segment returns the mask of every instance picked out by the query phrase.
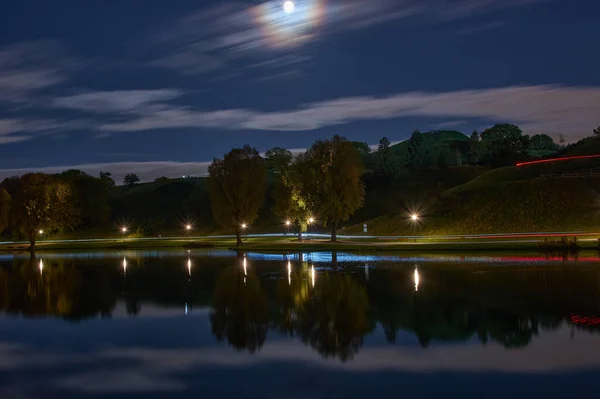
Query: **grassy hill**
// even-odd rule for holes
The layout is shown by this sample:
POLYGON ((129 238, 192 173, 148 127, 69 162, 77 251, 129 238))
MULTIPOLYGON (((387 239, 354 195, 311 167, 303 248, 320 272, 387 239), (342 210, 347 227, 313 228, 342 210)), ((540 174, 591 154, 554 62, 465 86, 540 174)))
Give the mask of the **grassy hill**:
MULTIPOLYGON (((456 148, 462 149, 464 159, 468 141, 468 137, 462 133, 457 131, 435 131, 423 133, 423 138, 429 143, 429 156, 433 165, 437 162, 442 152, 447 165, 457 165, 457 159, 456 148)), ((409 154, 409 139, 400 143, 390 146, 391 155, 398 161, 400 165, 404 165, 408 162, 409 154)), ((364 163, 369 167, 376 164, 376 152, 369 153, 364 163)))
MULTIPOLYGON (((490 170, 478 169, 478 173, 472 172, 472 179, 465 178, 463 182, 455 185, 444 179, 446 188, 435 195, 425 195, 411 202, 400 198, 396 201, 396 211, 390 212, 390 208, 368 221, 369 231, 374 234, 447 234, 568 230, 578 230, 597 231, 600 226, 600 178, 596 176, 580 177, 550 177, 544 176, 568 173, 587 173, 600 170, 600 159, 572 160, 518 167, 513 166, 490 170), (417 227, 410 223, 407 216, 417 209, 422 216, 422 222, 417 227)), ((592 155, 600 153, 600 138, 588 138, 559 152, 556 156, 592 155)), ((410 180, 419 182, 417 189, 425 193, 431 193, 429 180, 415 176, 410 180)), ((345 230, 351 233, 362 232, 362 222, 345 230)), ((415 189, 406 185, 407 192, 415 189)))

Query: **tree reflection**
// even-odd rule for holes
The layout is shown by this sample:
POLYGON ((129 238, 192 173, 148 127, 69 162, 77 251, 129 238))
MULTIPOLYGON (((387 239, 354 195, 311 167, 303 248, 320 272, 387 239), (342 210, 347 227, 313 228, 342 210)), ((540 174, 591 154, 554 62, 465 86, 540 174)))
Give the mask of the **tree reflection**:
POLYGON ((10 268, 4 268, 0 270, 0 285, 2 291, 0 307, 8 313, 14 313, 23 314, 31 317, 52 315, 71 320, 80 320, 98 315, 105 316, 110 315, 116 303, 116 294, 107 289, 102 273, 96 273, 92 270, 87 270, 85 274, 71 263, 62 259, 49 261, 41 259, 32 258, 24 261, 15 261, 10 268))
POLYGON ((349 275, 336 273, 328 273, 318 276, 314 287, 312 287, 312 274, 309 279, 298 273, 292 279, 292 284, 280 284, 278 297, 281 310, 275 324, 280 331, 291 335, 297 334, 304 342, 314 348, 322 355, 326 357, 336 357, 344 361, 353 357, 358 351, 363 341, 364 336, 371 330, 368 317, 369 302, 365 289, 349 275))
POLYGON ((252 353, 261 348, 265 341, 268 328, 269 315, 267 298, 261 289, 260 283, 253 270, 247 270, 246 275, 242 267, 228 267, 217 278, 214 289, 212 309, 210 319, 213 333, 219 342, 226 340, 235 348, 239 350, 245 349, 252 353))

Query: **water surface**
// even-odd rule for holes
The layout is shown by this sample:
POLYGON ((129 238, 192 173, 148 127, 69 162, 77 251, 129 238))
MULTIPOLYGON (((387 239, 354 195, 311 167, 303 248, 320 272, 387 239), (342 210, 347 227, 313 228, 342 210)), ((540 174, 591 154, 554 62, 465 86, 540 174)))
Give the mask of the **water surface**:
POLYGON ((34 260, 25 254, 0 256, 0 398, 52 397, 225 397, 310 398, 357 397, 563 397, 571 393, 597 396, 600 380, 600 259, 590 256, 575 258, 532 256, 445 256, 411 255, 359 256, 342 253, 319 253, 284 255, 247 254, 243 256, 227 251, 130 251, 44 254, 34 260))

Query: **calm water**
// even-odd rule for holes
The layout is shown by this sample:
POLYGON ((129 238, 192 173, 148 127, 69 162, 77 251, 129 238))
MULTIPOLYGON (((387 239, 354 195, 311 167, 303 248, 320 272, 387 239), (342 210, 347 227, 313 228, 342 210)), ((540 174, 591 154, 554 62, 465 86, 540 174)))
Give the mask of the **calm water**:
POLYGON ((176 252, 132 252, 45 254, 32 261, 28 256, 0 255, 0 398, 133 397, 257 397, 277 398, 392 397, 563 397, 570 394, 598 397, 600 386, 600 258, 552 259, 537 257, 373 256, 323 253, 283 256, 248 253, 244 258, 231 252, 176 252))

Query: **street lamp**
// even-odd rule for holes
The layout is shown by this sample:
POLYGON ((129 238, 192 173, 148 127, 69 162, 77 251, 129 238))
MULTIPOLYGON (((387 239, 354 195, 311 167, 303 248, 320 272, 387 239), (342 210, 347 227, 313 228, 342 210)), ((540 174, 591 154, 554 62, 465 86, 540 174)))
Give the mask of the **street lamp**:
POLYGON ((417 214, 412 214, 411 217, 412 221, 414 222, 418 221, 419 217, 419 215, 417 214))
POLYGON ((190 231, 192 228, 193 227, 189 224, 188 223, 185 227, 187 231, 190 231))
POLYGON ((247 227, 248 226, 244 223, 242 223, 241 226, 241 228, 245 230, 247 227))
POLYGON ((127 227, 122 227, 121 230, 122 233, 124 234, 128 231, 127 227))
POLYGON ((286 219, 285 225, 289 227, 291 225, 291 221, 287 220, 286 219))
POLYGON ((39 235, 43 235, 44 233, 44 231, 40 229, 39 231, 39 235))
POLYGON ((311 216, 308 220, 308 224, 310 224, 314 223, 314 218, 312 217, 311 216))

